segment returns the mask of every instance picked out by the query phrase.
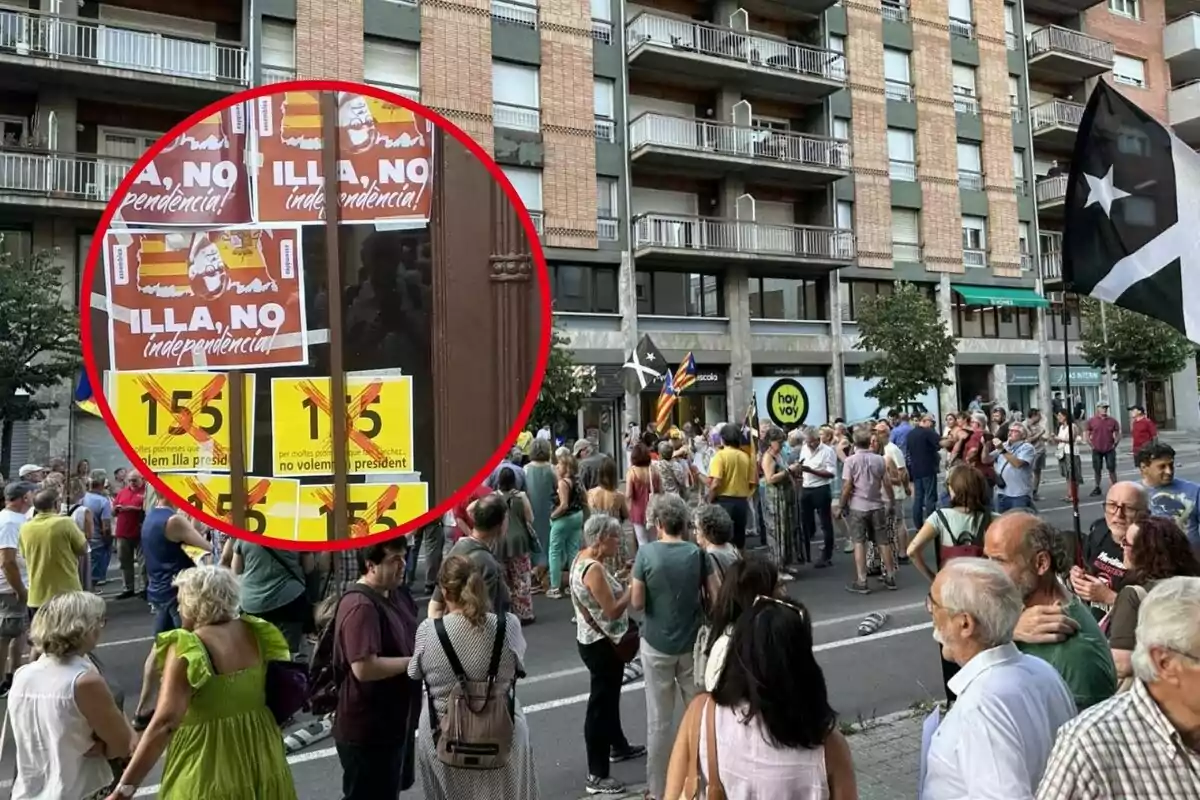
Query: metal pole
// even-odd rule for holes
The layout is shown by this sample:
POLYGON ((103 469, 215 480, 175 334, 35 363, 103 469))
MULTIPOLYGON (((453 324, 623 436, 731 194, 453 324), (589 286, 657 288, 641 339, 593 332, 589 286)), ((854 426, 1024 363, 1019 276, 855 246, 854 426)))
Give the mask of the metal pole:
POLYGON ((246 467, 244 459, 245 447, 245 392, 244 375, 239 371, 233 371, 228 374, 228 383, 230 438, 229 469, 230 479, 232 524, 239 529, 244 529, 246 514, 246 467))
POLYGON ((1062 311, 1063 341, 1066 405, 1069 432, 1068 439, 1068 453, 1069 463, 1067 484, 1072 507, 1073 529, 1077 554, 1082 544, 1082 535, 1079 505, 1079 480, 1081 476, 1076 473, 1075 424, 1071 391, 1070 367, 1069 324, 1070 313, 1066 288, 1064 286, 1062 311))
POLYGON ((331 427, 332 444, 334 537, 340 540, 350 536, 350 521, 347 515, 347 454, 348 424, 343 342, 343 302, 341 256, 339 236, 340 206, 338 172, 339 132, 337 122, 338 107, 336 93, 324 92, 321 96, 322 136, 322 169, 324 177, 324 201, 328 306, 331 427))
POLYGON ((1109 347, 1107 324, 1106 305, 1105 301, 1099 301, 1100 311, 1102 331, 1102 338, 1105 349, 1105 376, 1104 380, 1105 400, 1115 409, 1117 404, 1116 389, 1108 347, 1109 347))

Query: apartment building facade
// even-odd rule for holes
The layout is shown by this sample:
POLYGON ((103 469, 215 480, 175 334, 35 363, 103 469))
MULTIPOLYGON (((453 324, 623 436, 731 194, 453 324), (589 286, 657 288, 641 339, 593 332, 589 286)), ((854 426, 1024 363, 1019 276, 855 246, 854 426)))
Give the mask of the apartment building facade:
MULTIPOLYGON (((783 377, 804 387, 809 420, 868 417, 875 409, 856 371, 866 355, 854 349, 856 306, 902 279, 921 285, 962 340, 950 385, 921 401, 932 412, 960 407, 975 393, 1024 406, 1048 406, 1051 391, 1064 384, 1061 321, 1044 306, 1055 275, 1054 160, 1062 171, 1089 80, 1112 79, 1190 136, 1185 115, 1200 116, 1181 83, 1196 69, 1195 29, 1163 24, 1195 0, 1027 0, 1023 7, 998 0, 890 0, 836 5, 826 0, 644 0, 537 0, 213 0, 204 4, 141 0, 85 1, 67 11, 59 0, 0 1, 0 114, 7 143, 0 150, 0 248, 52 248, 76 282, 103 204, 138 155, 173 123, 224 93, 298 76, 362 80, 418 98, 463 128, 493 153, 535 218, 549 264, 556 315, 581 363, 595 367, 598 386, 579 423, 614 452, 623 416, 645 419, 654 396, 625 397, 616 376, 628 347, 647 332, 671 360, 694 352, 701 375, 679 406, 682 416, 711 422, 740 415, 783 377)), ((1194 371, 1165 385, 1164 415, 1182 426, 1198 427, 1194 371)), ((21 433, 31 457, 64 451, 67 425, 57 418, 21 433)), ((1071 382, 1092 406, 1102 390, 1099 372, 1074 363, 1071 382)), ((94 420, 81 420, 74 435, 104 437, 94 420)))

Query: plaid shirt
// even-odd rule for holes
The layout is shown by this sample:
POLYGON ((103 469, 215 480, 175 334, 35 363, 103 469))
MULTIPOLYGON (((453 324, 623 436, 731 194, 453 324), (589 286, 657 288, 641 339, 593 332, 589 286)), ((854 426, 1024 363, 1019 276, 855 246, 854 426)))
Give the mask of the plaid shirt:
POLYGON ((1037 800, 1094 800, 1141 797, 1163 800, 1193 800, 1200 797, 1200 755, 1187 747, 1179 733, 1162 712, 1141 681, 1136 681, 1131 689, 1085 711, 1060 730, 1037 794, 1037 800))

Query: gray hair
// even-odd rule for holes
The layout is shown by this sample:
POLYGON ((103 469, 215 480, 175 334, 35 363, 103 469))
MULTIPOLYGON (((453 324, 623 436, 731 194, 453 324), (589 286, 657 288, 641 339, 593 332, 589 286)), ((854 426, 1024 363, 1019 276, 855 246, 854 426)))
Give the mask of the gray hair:
POLYGON ((861 449, 865 449, 869 448, 872 440, 872 431, 868 428, 860 428, 855 429, 853 433, 853 443, 856 448, 861 449))
POLYGON ((240 584, 236 575, 229 569, 218 566, 201 566, 182 571, 174 578, 173 585, 177 588, 180 613, 196 627, 227 622, 236 617, 240 599, 240 584))
POLYGON ((1200 654, 1200 577, 1178 576, 1161 581, 1146 596, 1140 606, 1136 631, 1136 645, 1132 655, 1133 674, 1144 683, 1154 683, 1159 677, 1151 651, 1157 648, 1195 657, 1200 654))
POLYGON ((107 473, 104 469, 93 469, 89 475, 89 486, 93 488, 99 486, 104 486, 107 482, 108 478, 107 473))
POLYGON ((571 458, 573 457, 571 449, 565 446, 561 446, 554 451, 554 458, 556 462, 566 458, 571 458))
POLYGON ((654 496, 647 513, 649 523, 663 530, 667 535, 686 538, 691 523, 691 510, 685 501, 677 495, 669 493, 659 493, 654 496))
POLYGON ((530 457, 531 461, 546 462, 550 461, 552 453, 552 448, 550 442, 542 439, 534 439, 530 444, 530 457))
POLYGON ((675 451, 675 447, 670 440, 664 440, 658 443, 657 450, 660 458, 670 460, 673 456, 675 451))
POLYGON ((986 427, 989 421, 989 415, 982 412, 974 412, 970 414, 970 419, 982 426, 986 427))
POLYGON ((948 561, 939 572, 943 575, 940 606, 953 613, 966 613, 974 619, 978 631, 977 642, 988 649, 1012 642, 1012 634, 1025 607, 1021 592, 1000 566, 984 558, 960 557, 948 561))
POLYGON ((1005 514, 1029 516, 1032 520, 1022 534, 1022 545, 1025 553, 1031 560, 1044 551, 1049 556, 1051 563, 1051 571, 1055 574, 1064 573, 1069 567, 1061 534, 1050 522, 1023 509, 1015 509, 1005 514))
POLYGON ((583 529, 583 540, 586 547, 593 547, 602 539, 609 536, 620 536, 622 532, 621 523, 615 518, 605 514, 592 514, 585 523, 583 529))
POLYGON ((50 656, 62 658, 83 653, 84 639, 102 627, 106 616, 106 603, 100 596, 89 592, 75 591, 54 596, 40 607, 31 624, 30 637, 39 650, 50 656))
POLYGON ((801 428, 794 428, 788 435, 787 440, 789 444, 794 447, 800 445, 803 441, 805 437, 805 429, 801 428))
POLYGON ((1019 430, 1024 437, 1027 433, 1027 429, 1024 423, 1018 421, 1014 421, 1009 424, 1009 431, 1019 430))

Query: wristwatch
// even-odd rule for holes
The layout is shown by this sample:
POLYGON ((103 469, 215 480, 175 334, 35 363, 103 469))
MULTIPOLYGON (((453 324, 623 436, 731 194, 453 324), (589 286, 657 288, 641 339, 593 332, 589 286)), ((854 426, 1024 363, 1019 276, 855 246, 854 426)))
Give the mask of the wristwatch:
POLYGON ((131 784, 122 784, 117 786, 115 793, 118 797, 127 798, 134 798, 139 787, 131 784))

